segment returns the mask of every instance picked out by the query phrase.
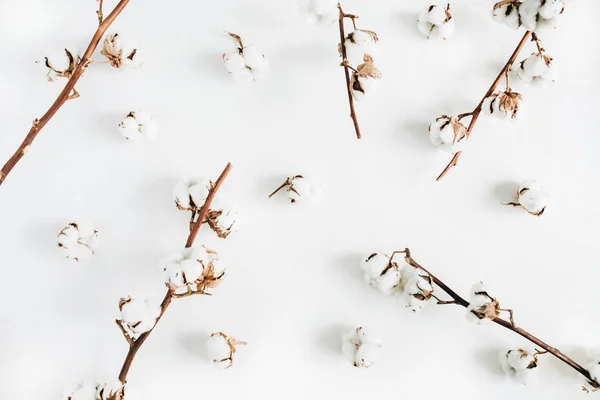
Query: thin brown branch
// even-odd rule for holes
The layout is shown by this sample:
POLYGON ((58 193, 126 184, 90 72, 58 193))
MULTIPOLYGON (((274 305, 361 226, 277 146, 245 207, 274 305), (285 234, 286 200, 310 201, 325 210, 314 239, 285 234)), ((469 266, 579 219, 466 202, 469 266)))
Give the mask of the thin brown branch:
MULTIPOLYGON (((131 346, 128 352, 121 369, 118 378, 121 383, 125 384, 129 371, 137 353, 143 344, 152 332, 164 314, 174 298, 185 297, 176 294, 174 288, 169 287, 165 296, 160 305, 161 311, 154 326, 151 330, 140 335, 131 346)), ((203 220, 205 219, 211 204, 218 190, 232 168, 229 162, 211 189, 207 198, 199 213, 199 217, 194 227, 190 233, 186 242, 186 248, 191 247, 193 244, 203 220)))
POLYGON ((93 54, 103 36, 106 31, 126 6, 130 0, 121 0, 110 13, 99 25, 82 57, 75 68, 70 78, 63 89, 54 102, 41 118, 35 120, 38 122, 32 126, 22 143, 11 157, 5 164, 0 171, 0 186, 8 175, 24 155, 39 133, 71 96, 76 84, 83 74, 89 64, 93 54))
POLYGON ((545 51, 545 49, 541 46, 541 42, 539 38, 535 32, 532 32, 532 41, 535 42, 537 49, 541 56, 545 51))
MULTIPOLYGON (((585 377, 592 386, 600 388, 600 382, 595 382, 587 370, 568 356, 557 349, 549 345, 540 339, 521 328, 516 326, 512 317, 512 310, 504 310, 509 312, 511 317, 511 322, 507 321, 501 318, 496 318, 492 321, 501 326, 518 334, 544 350, 544 353, 548 352, 572 368, 585 377)), ((408 264, 414 267, 422 270, 428 273, 434 283, 452 298, 456 304, 465 308, 469 308, 469 302, 459 295, 447 285, 418 263, 411 257, 409 248, 403 251, 406 255, 405 259, 408 264)), ((543 354, 542 352, 538 351, 538 354, 543 354)))
MULTIPOLYGON (((361 134, 355 110, 354 101, 350 88, 350 74, 348 66, 344 65, 344 71, 347 91, 350 109, 350 116, 353 122, 356 133, 357 139, 361 139, 361 134)), ((347 53, 345 45, 345 41, 344 18, 349 14, 345 14, 343 11, 340 3, 338 3, 339 15, 340 48, 341 52, 342 59, 344 62, 347 58, 347 53)), ((355 24, 355 16, 351 17, 353 24, 355 24)))
POLYGON ((99 6, 97 11, 96 11, 98 18, 99 25, 100 24, 102 24, 103 20, 103 0, 98 0, 99 2, 99 6))
MULTIPOLYGON (((477 120, 482 110, 483 101, 494 93, 502 79, 506 74, 507 78, 507 87, 508 85, 508 72, 516 60, 518 56, 532 34, 532 31, 526 31, 513 53, 483 97, 475 109, 470 113, 472 117, 466 133, 468 139, 470 136, 477 120)), ((439 181, 449 172, 452 167, 456 166, 462 152, 460 151, 455 153, 452 159, 437 178, 436 180, 439 181)))
POLYGON ((291 184, 291 182, 290 178, 287 178, 283 183, 268 196, 269 199, 277 193, 286 186, 291 184))
POLYGON ((68 96, 67 100, 70 100, 75 99, 80 97, 80 95, 76 89, 74 87, 73 89, 73 93, 68 96))
POLYGON ((125 329, 121 320, 116 320, 115 322, 121 331, 124 337, 128 343, 130 347, 134 345, 134 341, 133 339, 125 329))

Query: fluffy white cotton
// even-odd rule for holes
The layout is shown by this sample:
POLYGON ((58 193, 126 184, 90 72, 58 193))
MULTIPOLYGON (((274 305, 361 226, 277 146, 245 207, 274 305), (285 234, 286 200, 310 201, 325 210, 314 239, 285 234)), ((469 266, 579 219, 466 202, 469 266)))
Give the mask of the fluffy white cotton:
POLYGON ((387 255, 380 253, 374 253, 361 262, 360 266, 364 273, 364 278, 365 282, 387 295, 392 294, 397 291, 400 283, 400 272, 396 262, 391 262, 387 255))
POLYGON ((482 111, 487 115, 492 115, 501 119, 516 118, 519 110, 522 104, 522 97, 518 92, 506 91, 495 93, 484 99, 482 106, 482 111))
POLYGON ((378 37, 375 32, 366 30, 356 29, 347 36, 345 40, 346 57, 350 64, 356 66, 362 64, 365 60, 365 56, 370 56, 372 59, 378 55, 378 37))
POLYGON ((539 216, 543 214, 549 202, 549 193, 542 184, 535 180, 527 180, 519 186, 517 194, 517 200, 518 204, 532 215, 539 216))
POLYGON ((429 138, 432 144, 444 151, 452 154, 463 150, 467 142, 467 130, 466 126, 459 122, 456 118, 444 115, 437 118, 429 127, 429 138))
POLYGON ((122 324, 131 337, 135 339, 140 335, 153 329, 156 323, 156 320, 160 314, 161 310, 160 306, 151 301, 151 300, 141 293, 135 293, 119 300, 119 308, 121 312, 121 318, 122 324))
POLYGON ((94 254, 98 244, 98 232, 89 225, 82 223, 70 223, 58 234, 58 247, 66 258, 70 259, 74 259, 78 261, 89 257, 94 254))
POLYGON ((538 31, 545 28, 555 28, 559 17, 563 13, 565 5, 564 0, 504 0, 495 4, 493 10, 493 16, 494 20, 505 24, 513 29, 517 29, 522 26, 526 29, 532 31, 538 31))
POLYGON ((232 34, 229 35, 235 39, 239 47, 233 51, 224 53, 222 57, 223 62, 228 72, 238 81, 250 82, 255 80, 266 72, 267 63, 264 55, 256 45, 252 44, 244 46, 239 36, 232 34))
POLYGON ((158 126, 152 116, 146 112, 142 111, 131 111, 119 125, 118 128, 120 133, 125 140, 138 141, 143 139, 150 140, 154 139, 158 130, 158 126))
POLYGON ((310 23, 328 24, 332 24, 338 20, 339 16, 338 4, 337 0, 299 0, 298 3, 300 11, 310 23))
POLYGON ((57 80, 57 78, 71 78, 72 73, 80 59, 79 52, 72 48, 66 48, 55 51, 46 56, 43 62, 40 62, 45 66, 46 77, 49 82, 53 82, 57 80))
POLYGON ((379 357, 382 346, 381 341, 378 336, 367 328, 359 327, 345 334, 342 339, 342 352, 346 358, 357 368, 369 368, 376 362, 379 357))
POLYGON ((535 80, 554 81, 557 76, 556 68, 553 66, 551 57, 534 53, 520 63, 520 65, 516 70, 517 76, 522 80, 529 83, 535 80))
POLYGON ((407 264, 400 272, 401 276, 400 287, 402 290, 403 296, 406 302, 406 306, 414 312, 417 312, 425 306, 431 298, 433 291, 432 280, 428 273, 420 269, 415 268, 407 264))
POLYGON ((380 86, 380 81, 378 77, 368 76, 362 76, 355 73, 355 80, 358 84, 358 86, 353 86, 351 92, 354 100, 359 101, 365 96, 370 93, 376 92, 380 86))
POLYGON ((211 205, 208 217, 208 221, 210 226, 220 238, 227 238, 230 233, 237 230, 239 226, 239 213, 232 204, 225 200, 221 196, 216 195, 211 204, 211 205))
POLYGON ((428 38, 437 38, 445 40, 453 34, 454 28, 454 19, 449 10, 449 5, 431 5, 418 16, 418 28, 421 33, 428 38))
POLYGON ((223 278, 225 270, 218 258, 217 253, 204 247, 194 247, 190 248, 186 248, 166 258, 162 263, 165 276, 165 281, 168 286, 174 288, 178 294, 189 292, 203 291, 207 288, 213 287, 223 278))
POLYGON ((209 358, 218 369, 225 369, 230 368, 233 364, 233 355, 236 351, 236 345, 246 345, 246 342, 238 341, 222 332, 216 332, 210 336, 207 342, 207 350, 209 358))
POLYGON ((187 180, 181 181, 176 184, 173 190, 173 197, 176 204, 179 209, 188 211, 191 210, 198 210, 202 207, 208 196, 212 185, 210 180, 206 179, 189 179, 187 180))
POLYGON ((470 294, 470 302, 466 312, 467 319, 472 322, 479 325, 486 325, 498 316, 498 310, 499 306, 498 302, 487 293, 487 288, 481 281, 472 286, 470 294))
POLYGON ((507 375, 514 380, 523 384, 526 384, 533 372, 537 371, 537 358, 525 350, 521 349, 514 349, 507 352, 502 352, 499 358, 502 368, 507 375))
POLYGON ((588 353, 586 362, 584 366, 589 373, 592 381, 585 378, 584 389, 590 392, 596 392, 600 390, 600 351, 595 350, 588 353))
POLYGON ((270 198, 281 190, 285 190, 291 203, 305 202, 309 202, 313 203, 319 201, 322 194, 320 181, 316 178, 308 178, 303 175, 296 175, 287 178, 285 182, 275 191, 268 196, 270 198))
POLYGON ((123 37, 123 35, 119 33, 110 33, 106 35, 102 45, 101 54, 106 57, 111 65, 116 68, 132 68, 137 69, 142 65, 142 61, 140 59, 139 51, 133 42, 123 37))

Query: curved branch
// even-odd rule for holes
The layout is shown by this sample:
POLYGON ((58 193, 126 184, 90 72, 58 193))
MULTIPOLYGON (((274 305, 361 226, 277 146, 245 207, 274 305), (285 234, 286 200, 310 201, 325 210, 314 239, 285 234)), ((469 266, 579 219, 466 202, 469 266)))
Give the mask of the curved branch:
MULTIPOLYGON (((361 139, 361 134, 354 105, 354 100, 351 93, 350 88, 350 78, 349 67, 344 64, 341 65, 344 67, 345 78, 348 97, 350 109, 350 116, 353 122, 356 133, 357 139, 361 139)), ((340 48, 343 63, 347 60, 347 54, 346 50, 345 41, 344 18, 351 18, 356 30, 355 20, 356 16, 343 13, 340 2, 338 3, 339 15, 340 48)))
MULTIPOLYGON (((86 50, 74 69, 72 74, 65 86, 52 105, 41 118, 35 119, 28 133, 22 143, 11 157, 5 164, 0 171, 0 186, 3 183, 8 175, 25 154, 29 151, 30 147, 37 136, 42 129, 52 118, 56 113, 68 100, 74 98, 70 93, 77 93, 74 89, 76 84, 83 74, 87 67, 91 62, 91 58, 101 39, 106 31, 126 6, 130 0, 121 0, 106 18, 101 21, 86 50)), ((100 7, 98 11, 102 11, 100 7)))

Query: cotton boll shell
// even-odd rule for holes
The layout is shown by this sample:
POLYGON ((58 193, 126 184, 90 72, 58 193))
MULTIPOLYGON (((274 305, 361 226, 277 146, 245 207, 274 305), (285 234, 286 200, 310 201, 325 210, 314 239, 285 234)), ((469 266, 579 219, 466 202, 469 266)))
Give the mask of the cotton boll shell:
POLYGON ((255 69, 259 69, 263 68, 266 62, 265 58, 261 51, 254 45, 250 45, 243 48, 242 54, 245 65, 250 68, 255 69))
POLYGON ((545 209, 549 200, 549 193, 541 184, 534 180, 530 180, 521 184, 518 191, 518 201, 524 209, 533 214, 541 214, 545 209))
POLYGON ((207 342, 207 350, 209 359, 211 359, 217 368, 226 368, 229 364, 229 359, 231 358, 232 354, 231 348, 226 338, 219 334, 214 334, 210 336, 207 342))
POLYGON ((512 350, 506 353, 506 357, 509 365, 513 368, 518 371, 520 370, 531 369, 535 362, 535 358, 527 352, 521 349, 512 350))
POLYGON ((288 194, 291 201, 296 202, 309 199, 312 193, 312 185, 310 181, 306 178, 302 177, 295 177, 292 181, 292 185, 294 190, 289 190, 288 194))
POLYGON ((493 110, 493 104, 495 97, 490 96, 486 98, 485 98, 483 102, 482 103, 482 109, 483 113, 487 115, 491 115, 493 110))
POLYGON ((246 65, 244 58, 237 49, 236 51, 229 52, 222 54, 222 59, 228 72, 232 74, 239 73, 243 68, 244 70, 246 65))

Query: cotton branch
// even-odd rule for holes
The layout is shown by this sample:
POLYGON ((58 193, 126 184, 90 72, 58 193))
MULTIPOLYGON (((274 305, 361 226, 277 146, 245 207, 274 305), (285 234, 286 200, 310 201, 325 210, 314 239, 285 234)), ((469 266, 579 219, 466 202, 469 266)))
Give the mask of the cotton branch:
MULTIPOLYGON (((526 31, 513 53, 496 78, 477 106, 472 112, 464 114, 460 114, 464 117, 470 117, 471 119, 466 133, 468 139, 482 110, 482 106, 486 98, 493 94, 502 80, 509 72, 512 66, 515 62, 519 54, 529 39, 534 34, 530 31, 526 31)), ((447 174, 452 167, 456 166, 461 155, 463 151, 457 151, 449 163, 437 178, 436 180, 439 181, 447 174)), ((533 36, 533 40, 537 43, 537 36, 533 36)))
MULTIPOLYGON (((543 351, 537 350, 537 354, 550 353, 585 377, 590 384, 594 387, 600 389, 600 382, 595 381, 587 370, 561 351, 549 345, 520 327, 516 326, 513 319, 512 311, 510 311, 511 321, 506 320, 498 317, 491 320, 495 323, 503 327, 516 333, 543 349, 543 351)), ((405 250, 393 252, 393 255, 401 253, 405 255, 405 261, 414 268, 421 269, 429 275, 434 283, 448 295, 451 297, 452 301, 443 301, 439 304, 455 304, 468 309, 470 303, 459 295, 447 285, 418 263, 411 257, 410 249, 406 248, 405 250)), ((509 311, 509 310, 501 309, 503 311, 509 311)))
POLYGON ((359 17, 353 15, 344 13, 340 3, 338 3, 339 15, 340 48, 341 55, 343 60, 341 65, 344 69, 346 85, 350 109, 350 116, 353 122, 356 133, 357 139, 361 139, 361 134, 355 110, 354 100, 350 88, 350 68, 347 62, 347 53, 345 43, 345 39, 344 18, 351 18, 354 28, 356 29, 355 19, 359 17))
POLYGON ((69 100, 80 96, 75 89, 76 84, 87 68, 92 62, 91 58, 101 39, 106 31, 123 10, 130 0, 121 0, 110 13, 106 18, 103 18, 102 11, 102 0, 99 3, 99 8, 97 12, 99 21, 99 25, 90 42, 86 50, 74 69, 72 74, 65 86, 54 102, 41 118, 35 119, 28 133, 23 141, 11 158, 7 161, 0 171, 0 186, 8 175, 30 148, 34 140, 42 129, 52 118, 61 107, 69 100))
MULTIPOLYGON (((185 296, 176 295, 175 289, 169 288, 160 306, 161 311, 154 326, 151 330, 140 335, 137 339, 130 342, 130 347, 121 369, 118 379, 123 384, 125 384, 130 368, 137 353, 143 344, 154 329, 164 314, 174 298, 185 297, 185 296)), ((232 168, 231 162, 226 167, 221 174, 211 189, 205 202, 199 212, 199 216, 190 233, 187 239, 185 248, 188 248, 192 246, 203 222, 206 218, 211 204, 218 190, 232 168)), ((129 336, 124 334, 126 338, 129 336)))

